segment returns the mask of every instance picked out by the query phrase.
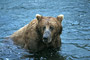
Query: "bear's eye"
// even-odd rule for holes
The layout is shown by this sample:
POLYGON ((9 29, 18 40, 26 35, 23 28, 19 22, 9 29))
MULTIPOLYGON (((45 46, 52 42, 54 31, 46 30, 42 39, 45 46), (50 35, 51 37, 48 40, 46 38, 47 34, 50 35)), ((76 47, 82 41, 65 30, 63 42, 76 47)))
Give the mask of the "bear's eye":
POLYGON ((43 29, 44 30, 47 28, 44 26, 43 29))
POLYGON ((52 26, 50 26, 50 30, 53 30, 55 28, 52 26))

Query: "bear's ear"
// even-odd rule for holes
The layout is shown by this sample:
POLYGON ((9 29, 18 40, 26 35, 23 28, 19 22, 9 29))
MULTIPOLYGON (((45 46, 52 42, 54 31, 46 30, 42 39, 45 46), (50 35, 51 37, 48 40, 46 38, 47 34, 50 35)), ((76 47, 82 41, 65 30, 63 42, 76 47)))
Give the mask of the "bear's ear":
POLYGON ((38 14, 36 14, 37 21, 38 19, 39 21, 42 20, 42 15, 38 14))
POLYGON ((61 14, 57 16, 57 20, 61 22, 59 23, 61 23, 64 17, 65 16, 61 14))

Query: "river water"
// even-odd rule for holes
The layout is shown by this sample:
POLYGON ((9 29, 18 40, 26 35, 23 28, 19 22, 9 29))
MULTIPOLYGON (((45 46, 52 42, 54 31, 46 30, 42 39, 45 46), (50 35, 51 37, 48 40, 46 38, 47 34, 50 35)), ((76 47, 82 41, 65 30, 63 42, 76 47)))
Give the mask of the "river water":
POLYGON ((90 0, 0 0, 0 60, 90 60, 90 0), (60 14, 64 14, 64 19, 62 23, 63 27, 63 31, 61 36, 62 42, 61 50, 54 54, 47 54, 46 56, 44 52, 42 55, 35 55, 35 56, 32 54, 27 52, 23 49, 18 46, 14 45, 12 41, 10 40, 8 41, 4 39, 5 37, 10 35, 14 32, 18 30, 20 28, 27 24, 33 19, 34 19, 36 14, 40 14, 44 16, 51 16, 55 17, 60 14), (24 58, 21 57, 25 56, 24 57, 24 58))

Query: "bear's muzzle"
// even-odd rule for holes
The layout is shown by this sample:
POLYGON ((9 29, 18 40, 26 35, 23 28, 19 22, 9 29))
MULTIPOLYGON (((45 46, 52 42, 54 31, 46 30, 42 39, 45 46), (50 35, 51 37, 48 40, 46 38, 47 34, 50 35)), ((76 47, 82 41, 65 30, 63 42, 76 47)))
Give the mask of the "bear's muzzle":
POLYGON ((47 30, 46 30, 43 35, 43 42, 46 43, 50 43, 51 41, 51 31, 47 30))

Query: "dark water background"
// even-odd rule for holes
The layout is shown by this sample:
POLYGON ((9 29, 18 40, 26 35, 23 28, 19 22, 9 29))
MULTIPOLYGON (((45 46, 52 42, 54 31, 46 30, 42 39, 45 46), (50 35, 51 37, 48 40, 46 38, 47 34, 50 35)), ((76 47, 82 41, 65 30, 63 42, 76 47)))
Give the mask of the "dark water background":
POLYGON ((60 14, 64 14, 65 16, 65 17, 62 23, 63 27, 63 32, 61 36, 62 40, 62 44, 61 51, 59 51, 55 54, 43 56, 45 53, 42 55, 37 56, 33 56, 25 57, 23 60, 54 60, 90 60, 90 0, 0 0, 0 60, 13 60, 13 59, 17 60, 21 60, 21 57, 24 55, 29 55, 31 54, 25 51, 25 50, 20 48, 20 47, 15 46, 12 41, 5 41, 4 37, 11 35, 12 33, 16 31, 20 28, 27 24, 33 19, 34 19, 36 14, 40 14, 44 16, 51 16, 55 17, 60 14))

